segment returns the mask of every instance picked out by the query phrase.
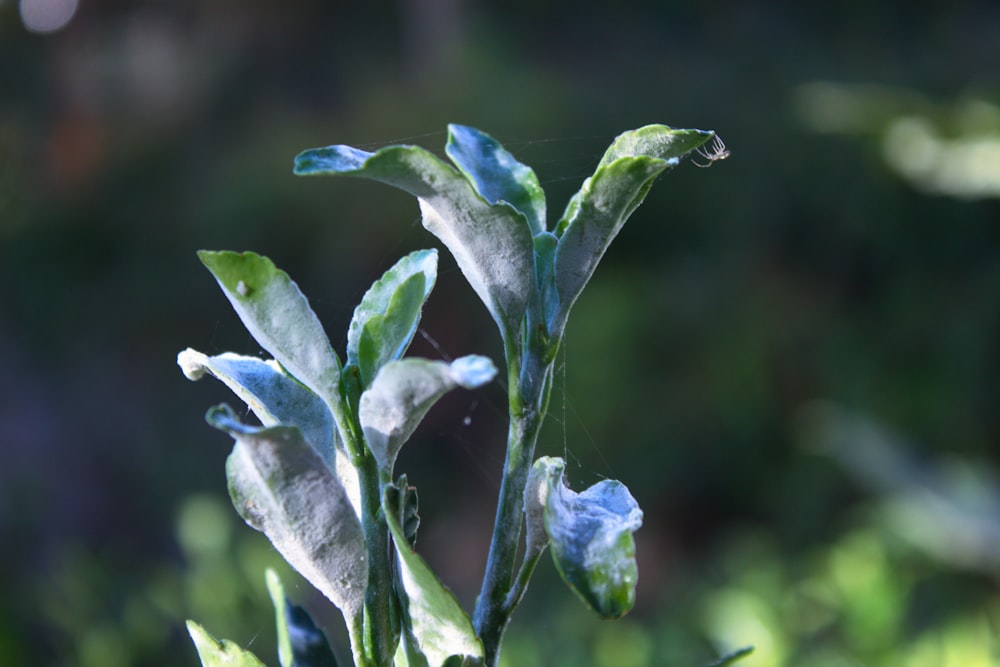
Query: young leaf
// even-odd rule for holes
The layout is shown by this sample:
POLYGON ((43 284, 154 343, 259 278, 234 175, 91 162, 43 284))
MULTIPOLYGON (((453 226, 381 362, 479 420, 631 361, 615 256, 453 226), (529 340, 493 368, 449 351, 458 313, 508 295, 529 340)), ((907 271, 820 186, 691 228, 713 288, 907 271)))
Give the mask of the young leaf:
POLYGON ((258 343, 298 380, 325 401, 339 422, 342 409, 338 388, 340 363, 317 317, 296 284, 267 258, 251 252, 241 253, 200 251, 197 256, 214 275, 245 326, 258 343))
POLYGON ((642 512, 625 486, 614 480, 604 480, 577 494, 566 485, 564 479, 564 460, 543 456, 532 466, 544 472, 545 481, 538 493, 543 496, 545 529, 551 543, 554 562, 562 578, 581 599, 603 618, 617 618, 628 612, 634 604, 637 579, 633 533, 641 526, 642 512))
POLYGON ((420 518, 418 512, 418 494, 416 488, 409 485, 407 476, 403 473, 394 484, 399 491, 394 497, 399 499, 399 506, 385 509, 388 511, 394 511, 403 530, 404 537, 411 549, 415 549, 417 532, 420 524, 420 518))
POLYGON ((203 667, 264 667, 264 665, 255 655, 229 640, 219 640, 206 631, 202 626, 189 619, 186 624, 189 633, 194 643, 203 667))
POLYGON ((545 195, 533 170, 518 161, 492 137, 474 128, 451 123, 448 127, 449 137, 446 146, 446 153, 452 161, 473 183, 480 195, 491 204, 508 203, 526 217, 533 236, 546 230, 546 214, 545 195))
POLYGON ((609 165, 623 157, 648 156, 675 162, 681 157, 701 146, 715 136, 715 132, 692 129, 674 129, 665 125, 653 124, 620 134, 606 150, 597 168, 609 165))
POLYGON ((360 371, 362 387, 369 386, 379 368, 388 361, 400 358, 408 347, 418 327, 421 310, 435 283, 437 272, 437 250, 423 250, 408 254, 372 285, 356 309, 348 330, 347 363, 357 365, 360 371))
POLYGON ((496 321, 505 339, 510 341, 519 332, 530 292, 533 266, 531 229, 524 215, 507 203, 492 205, 478 193, 467 178, 424 149, 413 146, 389 146, 372 153, 346 146, 339 145, 305 151, 296 157, 294 171, 297 175, 344 175, 374 179, 404 190, 419 199, 424 227, 440 239, 453 255, 461 271, 496 321))
POLYGON ((712 137, 714 133, 698 130, 675 130, 663 125, 651 125, 620 135, 607 150, 594 174, 585 181, 580 191, 574 195, 556 229, 559 240, 555 261, 556 281, 560 303, 559 308, 550 321, 550 330, 558 334, 564 327, 569 311, 609 246, 628 218, 643 200, 657 177, 665 170, 676 165, 680 157, 702 145, 712 137))
POLYGON ((350 628, 362 610, 367 584, 368 570, 364 533, 346 493, 334 473, 303 438, 299 429, 289 426, 257 428, 242 424, 228 406, 223 405, 212 409, 206 417, 210 424, 230 434, 237 441, 226 463, 230 494, 237 510, 248 524, 266 535, 285 560, 336 605, 344 614, 350 628))
POLYGON ((559 241, 557 237, 550 232, 544 232, 534 237, 536 281, 537 289, 536 294, 539 301, 537 310, 545 320, 546 325, 556 317, 559 307, 559 295, 555 280, 555 259, 559 241))
POLYGON ((251 410, 265 427, 281 423, 298 427, 306 439, 329 464, 333 464, 335 432, 331 413, 321 399, 285 372, 277 362, 229 353, 225 353, 211 357, 189 348, 178 354, 178 364, 189 379, 197 380, 209 373, 230 388, 251 410))
POLYGON ((324 633, 317 627, 308 613, 301 607, 289 603, 285 595, 284 588, 276 572, 268 567, 266 571, 266 584, 275 609, 278 640, 278 654, 281 667, 337 667, 337 662, 324 633))
POLYGON ((488 358, 470 355, 449 363, 412 358, 388 362, 379 372, 369 389, 361 395, 359 410, 359 419, 364 431, 366 441, 381 470, 391 473, 398 453, 432 405, 443 395, 457 386, 472 389, 491 381, 496 373, 496 368, 488 358))
POLYGON ((389 483, 383 491, 382 503, 388 526, 393 538, 397 558, 404 636, 408 649, 407 656, 411 665, 415 663, 414 657, 422 657, 430 667, 441 667, 483 659, 483 649, 470 620, 453 595, 436 576, 426 563, 409 545, 397 515, 392 509, 400 507, 399 489, 389 483))

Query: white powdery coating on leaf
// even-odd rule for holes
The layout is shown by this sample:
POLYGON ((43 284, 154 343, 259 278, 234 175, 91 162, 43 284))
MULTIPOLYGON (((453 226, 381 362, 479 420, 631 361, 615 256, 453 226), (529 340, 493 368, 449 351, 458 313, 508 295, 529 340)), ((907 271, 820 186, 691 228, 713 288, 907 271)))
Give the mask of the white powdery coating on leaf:
POLYGON ((455 383, 467 389, 472 389, 486 384, 494 379, 497 373, 496 367, 489 358, 476 355, 469 355, 455 360, 449 365, 455 383))
POLYGON ((183 373, 189 380, 196 381, 202 379, 207 371, 206 365, 207 356, 189 347, 178 354, 177 358, 177 362, 183 373))
POLYGON ((237 434, 237 443, 231 456, 230 483, 237 491, 243 506, 237 508, 250 525, 264 533, 287 561, 349 617, 358 613, 362 606, 367 582, 367 567, 364 549, 364 536, 352 505, 332 472, 306 442, 296 435, 297 431, 283 429, 277 432, 237 434))
POLYGON ((431 200, 419 199, 424 226, 442 241, 451 252, 464 276, 500 326, 504 329, 518 326, 526 308, 526 296, 530 290, 530 280, 533 270, 531 237, 525 221, 523 234, 512 233, 498 217, 477 214, 459 207, 460 200, 449 201, 443 209, 446 213, 439 212, 437 202, 448 195, 442 195, 431 200))

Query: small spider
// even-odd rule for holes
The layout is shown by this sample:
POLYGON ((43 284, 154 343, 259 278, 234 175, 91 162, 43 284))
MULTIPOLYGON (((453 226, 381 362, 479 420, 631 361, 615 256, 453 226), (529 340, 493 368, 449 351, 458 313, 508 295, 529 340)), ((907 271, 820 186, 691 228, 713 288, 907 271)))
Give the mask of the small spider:
POLYGON ((716 135, 710 148, 707 151, 704 147, 700 147, 694 152, 708 160, 708 164, 700 164, 692 158, 692 162, 696 167, 706 168, 712 166, 715 162, 727 159, 731 154, 720 137, 716 135))

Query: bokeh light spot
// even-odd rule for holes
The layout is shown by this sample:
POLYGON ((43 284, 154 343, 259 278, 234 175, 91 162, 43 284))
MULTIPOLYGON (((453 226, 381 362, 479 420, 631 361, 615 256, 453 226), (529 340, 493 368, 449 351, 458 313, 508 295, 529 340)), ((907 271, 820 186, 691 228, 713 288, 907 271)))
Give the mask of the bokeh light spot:
POLYGON ((221 552, 227 548, 230 542, 232 527, 231 515, 216 498, 208 495, 196 495, 187 499, 181 509, 177 523, 177 539, 187 554, 192 555, 221 552))
POLYGON ((34 33, 45 34, 56 32, 69 24, 78 9, 78 0, 20 0, 19 9, 22 22, 27 30, 34 33))

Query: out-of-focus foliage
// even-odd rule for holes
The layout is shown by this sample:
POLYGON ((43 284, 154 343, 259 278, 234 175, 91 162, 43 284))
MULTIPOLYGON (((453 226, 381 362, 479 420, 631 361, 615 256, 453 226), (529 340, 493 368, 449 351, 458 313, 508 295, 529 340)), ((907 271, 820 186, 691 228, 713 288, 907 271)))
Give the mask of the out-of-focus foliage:
POLYGON ((1000 105, 978 96, 968 95, 949 104, 937 104, 912 90, 881 85, 847 85, 824 82, 803 84, 796 92, 796 101, 803 123, 819 132, 855 135, 877 142, 887 166, 918 188, 933 194, 941 194, 967 199, 1000 198, 1000 105))
MULTIPOLYGON (((16 1, 0 5, 0 517, 0 663, 87 666, 198 664, 182 624, 189 616, 274 663, 273 620, 260 573, 278 558, 227 509, 220 490, 228 439, 199 424, 204 406, 226 398, 225 388, 185 383, 174 367, 175 351, 189 343, 208 352, 259 353, 198 266, 195 249, 226 247, 264 252, 294 272, 329 331, 345 331, 362 292, 397 257, 426 243, 411 200, 371 184, 293 178, 290 159, 306 146, 342 142, 373 149, 402 140, 440 146, 444 135, 420 136, 454 121, 484 127, 538 174, 554 213, 579 186, 617 130, 655 122, 716 128, 734 154, 706 175, 684 163, 649 198, 615 243, 574 315, 542 454, 565 456, 575 489, 594 483, 581 469, 626 480, 647 515, 636 539, 640 578, 634 614, 614 626, 586 617, 543 565, 505 642, 510 665, 705 665, 731 647, 759 645, 740 665, 997 665, 995 571, 968 570, 905 540, 884 496, 835 460, 800 449, 793 426, 804 405, 823 398, 902 435, 907 460, 993 471, 1000 434, 1000 202, 972 186, 990 170, 955 168, 995 135, 1000 19, 995 3, 732 3, 404 2, 393 5, 318 2, 80 3, 67 26, 49 35, 25 31, 16 1), (192 550, 176 517, 212 517, 211 505, 234 531, 209 552, 192 550), (677 192, 693 203, 686 211, 663 214, 677 192), (816 90, 850 101, 846 112, 816 90)), ((468 609, 482 571, 503 445, 503 398, 492 402, 448 399, 400 456, 421 494, 421 549, 468 609)), ((444 264, 413 351, 427 357, 498 354, 490 322, 451 267, 444 264)), ((283 574, 291 599, 310 608, 311 592, 283 574)))

